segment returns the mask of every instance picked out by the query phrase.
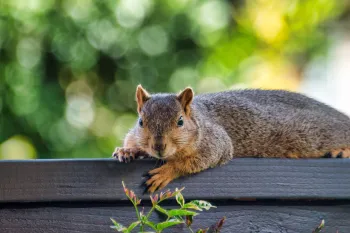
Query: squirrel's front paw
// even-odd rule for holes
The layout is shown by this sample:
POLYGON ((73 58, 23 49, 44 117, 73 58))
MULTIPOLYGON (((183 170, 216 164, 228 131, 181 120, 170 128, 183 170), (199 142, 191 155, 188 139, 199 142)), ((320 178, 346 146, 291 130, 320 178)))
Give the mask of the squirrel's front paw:
POLYGON ((158 168, 154 169, 150 171, 143 176, 147 178, 147 180, 143 183, 146 187, 144 191, 145 194, 147 192, 152 193, 163 188, 176 178, 176 174, 172 168, 166 164, 158 168))
POLYGON ((127 148, 117 147, 111 156, 117 159, 121 162, 126 162, 124 163, 130 162, 135 159, 140 152, 140 150, 136 148, 127 148))

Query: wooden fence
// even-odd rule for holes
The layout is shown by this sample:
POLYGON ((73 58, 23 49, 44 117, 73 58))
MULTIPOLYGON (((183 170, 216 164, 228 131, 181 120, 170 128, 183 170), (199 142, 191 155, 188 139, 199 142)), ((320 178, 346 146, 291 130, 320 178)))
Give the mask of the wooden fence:
MULTIPOLYGON (((186 199, 203 199, 215 204, 217 208, 196 216, 194 222, 194 228, 209 226, 225 215, 226 219, 222 232, 233 233, 311 233, 321 221, 325 219, 325 227, 322 232, 329 233, 350 233, 350 159, 322 159, 300 160, 276 159, 234 159, 227 165, 205 171, 196 175, 179 179, 169 185, 167 188, 186 187, 183 193, 186 199)), ((140 186, 142 180, 141 175, 155 166, 155 161, 151 160, 136 161, 129 164, 122 164, 110 159, 98 160, 48 160, 0 161, 0 233, 102 233, 115 232, 108 227, 111 225, 110 216, 124 223, 129 223, 136 218, 133 208, 127 200, 122 190, 122 180, 143 199, 145 208, 150 206, 149 197, 140 195, 143 190, 140 186)), ((177 227, 172 232, 186 232, 185 228, 177 227)), ((166 204, 170 208, 174 203, 170 202, 166 204)))

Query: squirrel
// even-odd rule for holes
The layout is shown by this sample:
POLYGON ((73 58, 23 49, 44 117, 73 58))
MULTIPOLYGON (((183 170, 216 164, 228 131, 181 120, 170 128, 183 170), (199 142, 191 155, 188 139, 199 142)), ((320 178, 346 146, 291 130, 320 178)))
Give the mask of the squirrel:
POLYGON ((146 155, 166 161, 165 164, 148 172, 145 183, 147 191, 151 193, 163 188, 174 179, 225 164, 233 158, 240 157, 299 158, 350 158, 350 118, 344 114, 325 104, 305 95, 290 91, 253 89, 235 90, 195 95, 191 87, 186 88, 178 94, 168 93, 149 94, 142 86, 138 84, 136 91, 137 110, 139 117, 135 126, 126 134, 123 147, 117 147, 112 155, 120 161, 128 162, 137 157, 146 155))

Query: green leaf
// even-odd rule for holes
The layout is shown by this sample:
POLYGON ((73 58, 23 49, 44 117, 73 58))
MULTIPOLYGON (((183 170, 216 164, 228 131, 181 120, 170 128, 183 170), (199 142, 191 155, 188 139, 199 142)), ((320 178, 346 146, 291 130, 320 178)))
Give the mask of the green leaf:
MULTIPOLYGON (((172 219, 176 219, 180 221, 183 221, 184 220, 182 216, 173 216, 172 219)), ((170 218, 170 217, 169 216, 169 218, 170 218)))
POLYGON ((212 208, 216 208, 216 206, 210 205, 212 204, 206 201, 200 200, 195 200, 191 202, 189 202, 194 204, 198 207, 202 209, 210 210, 208 209, 212 208))
POLYGON ((140 221, 136 221, 138 222, 133 222, 127 229, 128 232, 131 232, 135 227, 141 223, 140 221))
POLYGON ((320 224, 313 232, 313 233, 317 233, 321 232, 321 230, 324 226, 325 225, 325 221, 323 219, 320 224))
POLYGON ((161 230, 160 231, 164 229, 168 228, 175 225, 181 224, 184 222, 176 219, 170 219, 170 220, 163 222, 160 223, 156 225, 157 230, 161 230))
POLYGON ((187 203, 181 208, 186 209, 192 209, 200 211, 202 211, 202 208, 199 207, 195 204, 191 202, 187 203))
POLYGON ((143 222, 145 223, 145 224, 149 226, 153 229, 156 230, 156 225, 152 222, 147 220, 143 222))
POLYGON ((142 221, 147 221, 147 216, 145 215, 140 215, 142 221))
POLYGON ((188 215, 192 216, 196 216, 198 214, 195 212, 182 209, 172 209, 174 210, 170 210, 168 211, 168 215, 169 217, 178 216, 188 216, 188 215))
POLYGON ((164 214, 168 216, 168 214, 167 210, 164 209, 158 205, 157 206, 156 204, 155 209, 164 214))
POLYGON ((110 218, 114 225, 115 226, 111 226, 111 228, 117 230, 119 232, 127 232, 128 229, 121 224, 115 221, 114 219, 110 218))
POLYGON ((185 202, 185 200, 182 194, 180 193, 182 192, 178 192, 175 197, 176 197, 176 200, 178 204, 182 207, 184 206, 185 202))

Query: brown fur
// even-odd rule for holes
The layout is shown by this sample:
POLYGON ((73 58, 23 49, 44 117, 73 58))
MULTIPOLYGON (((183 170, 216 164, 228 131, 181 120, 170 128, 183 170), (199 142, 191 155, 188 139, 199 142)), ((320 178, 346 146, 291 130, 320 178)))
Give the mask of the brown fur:
POLYGON ((146 154, 167 161, 166 164, 149 172, 151 177, 146 183, 150 192, 164 187, 170 182, 177 177, 199 172, 209 168, 224 164, 234 157, 250 157, 319 158, 325 155, 332 157, 350 157, 350 118, 334 109, 326 105, 300 94, 284 91, 252 90, 230 91, 194 96, 192 89, 188 88, 178 94, 158 94, 150 95, 139 85, 136 92, 136 100, 138 104, 138 112, 143 125, 137 124, 126 136, 123 148, 117 148, 114 155, 122 161, 127 161, 139 154, 146 154))

